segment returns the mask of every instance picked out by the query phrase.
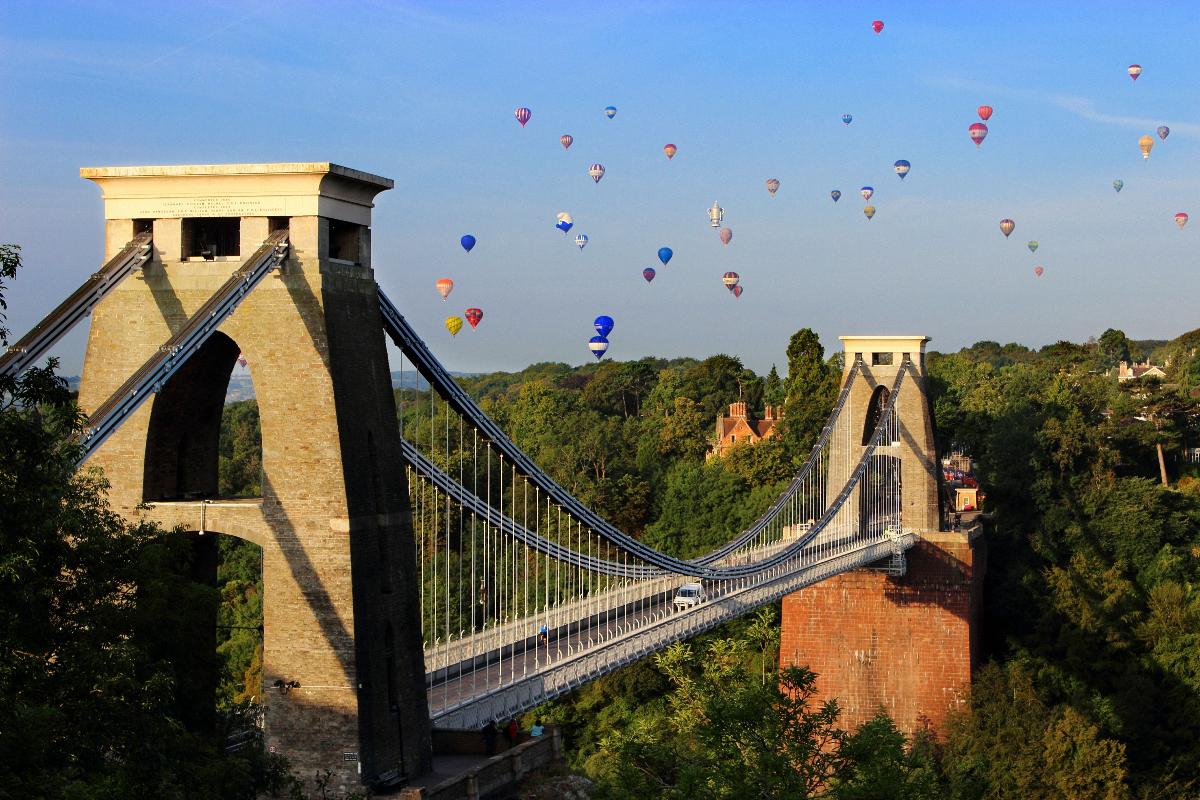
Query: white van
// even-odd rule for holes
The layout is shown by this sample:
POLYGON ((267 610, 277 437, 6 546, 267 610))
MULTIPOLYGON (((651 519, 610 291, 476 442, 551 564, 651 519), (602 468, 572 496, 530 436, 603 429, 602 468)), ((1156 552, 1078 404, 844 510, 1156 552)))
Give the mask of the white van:
POLYGON ((696 582, 694 583, 686 583, 679 587, 673 600, 673 604, 676 609, 687 609, 695 606, 707 600, 707 596, 701 583, 696 582))

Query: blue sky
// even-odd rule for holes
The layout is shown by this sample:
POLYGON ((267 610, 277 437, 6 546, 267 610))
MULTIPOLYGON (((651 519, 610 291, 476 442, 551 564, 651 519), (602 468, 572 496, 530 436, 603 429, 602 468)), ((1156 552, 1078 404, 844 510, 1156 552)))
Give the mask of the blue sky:
MULTIPOLYGON (((789 334, 813 326, 831 350, 840 334, 927 333, 943 351, 988 338, 1037 346, 1063 338, 1082 340, 1115 325, 1134 337, 1170 337, 1200 325, 1199 218, 1181 233, 1172 221, 1177 210, 1200 216, 1200 88, 1196 74, 1200 5, 1184 3, 429 3, 91 3, 5 4, 0 14, 0 237, 24 245, 26 268, 10 288, 10 327, 20 335, 100 263, 103 230, 98 189, 77 174, 86 165, 329 160, 396 179, 375 208, 373 260, 379 282, 452 370, 518 369, 534 361, 584 362, 594 315, 615 317, 610 357, 734 354, 761 373, 783 360, 789 334), (450 340, 441 321, 472 305, 484 309, 484 322, 450 340), (995 107, 987 141, 978 150, 966 135, 981 102, 995 107), (715 199, 725 208, 733 243, 722 247, 704 213, 715 199), (1136 141, 1162 123, 1173 131, 1143 162, 1136 141), (740 272, 746 293, 735 301, 720 284, 725 270, 740 272), (867 223, 857 189, 874 185, 876 217, 867 223), (570 238, 554 230, 554 214, 565 209, 576 218, 570 238), (457 282, 445 305, 433 289, 440 276, 457 282), (913 163, 903 183, 891 169, 900 157, 913 163), (586 174, 595 160, 608 170, 598 186, 586 174), (468 231, 480 241, 469 256, 457 244, 468 231), (512 116, 517 105, 534 110, 525 129, 512 116), (664 269, 654 255, 665 244, 676 254, 664 269), (1004 216, 1018 224, 1007 241, 997 227, 1004 216), (580 231, 591 238, 581 253, 570 240, 580 231), (773 199, 763 185, 772 176, 783 183, 773 199), (1125 72, 1136 61, 1145 71, 1135 84, 1125 72), (650 286, 640 276, 652 264, 660 274, 650 286), (669 141, 680 147, 672 162, 660 150, 669 141), (565 132, 576 138, 566 153, 557 140, 565 132)), ((59 347, 65 373, 79 372, 85 335, 81 329, 59 347)))

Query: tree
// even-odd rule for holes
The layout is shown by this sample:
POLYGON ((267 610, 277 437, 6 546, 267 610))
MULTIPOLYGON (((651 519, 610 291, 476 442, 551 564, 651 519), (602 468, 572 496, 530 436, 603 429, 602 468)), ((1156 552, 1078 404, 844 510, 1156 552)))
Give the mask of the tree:
POLYGON ((804 328, 792 335, 787 349, 788 363, 788 375, 786 383, 786 400, 783 407, 782 436, 788 447, 794 463, 800 463, 806 458, 815 443, 831 411, 837 394, 838 378, 824 360, 824 350, 816 334, 810 328, 804 328))
POLYGON ((1190 419, 1200 414, 1200 402, 1181 391, 1177 386, 1164 384, 1155 378, 1143 378, 1122 383, 1120 387, 1127 401, 1115 411, 1126 420, 1134 438, 1144 446, 1153 446, 1157 457, 1159 476, 1163 486, 1169 485, 1164 449, 1178 447, 1190 419))
POLYGON ((1124 332, 1120 330, 1109 328, 1100 336, 1097 344, 1102 367, 1109 368, 1117 366, 1119 362, 1127 362, 1131 361, 1130 343, 1124 332))
POLYGON ((779 376, 775 364, 773 363, 766 379, 764 389, 764 399, 765 403, 776 406, 782 405, 786 398, 786 394, 783 383, 779 376))
POLYGON ((846 768, 831 787, 830 795, 836 800, 938 800, 946 796, 938 776, 937 768, 928 734, 920 733, 910 749, 906 738, 887 714, 881 709, 876 716, 862 725, 843 742, 840 753, 846 758, 846 768))

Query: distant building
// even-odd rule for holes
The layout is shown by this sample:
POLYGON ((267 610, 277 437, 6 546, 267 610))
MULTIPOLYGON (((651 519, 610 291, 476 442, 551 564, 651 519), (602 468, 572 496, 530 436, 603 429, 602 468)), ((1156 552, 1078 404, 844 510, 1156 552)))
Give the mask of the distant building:
POLYGON ((1123 382, 1144 377, 1154 377, 1162 379, 1166 379, 1166 374, 1164 370, 1156 365, 1152 365, 1148 360, 1143 363, 1136 362, 1132 365, 1125 361, 1119 363, 1117 375, 1118 381, 1123 382))
POLYGON ((728 447, 743 443, 753 444, 776 435, 781 415, 779 407, 771 405, 766 405, 761 419, 755 419, 748 414, 747 405, 743 400, 730 404, 728 416, 717 417, 716 428, 716 442, 707 454, 709 458, 720 457, 728 447))

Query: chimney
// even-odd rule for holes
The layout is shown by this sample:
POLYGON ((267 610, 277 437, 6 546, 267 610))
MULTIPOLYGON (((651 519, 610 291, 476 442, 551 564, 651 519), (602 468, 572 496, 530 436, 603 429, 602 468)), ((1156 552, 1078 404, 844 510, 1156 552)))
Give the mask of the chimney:
POLYGON ((747 407, 745 401, 738 401, 730 405, 730 417, 745 419, 747 416, 747 407))
POLYGON ((774 406, 769 404, 764 406, 764 420, 774 420, 776 417, 776 411, 774 406))

